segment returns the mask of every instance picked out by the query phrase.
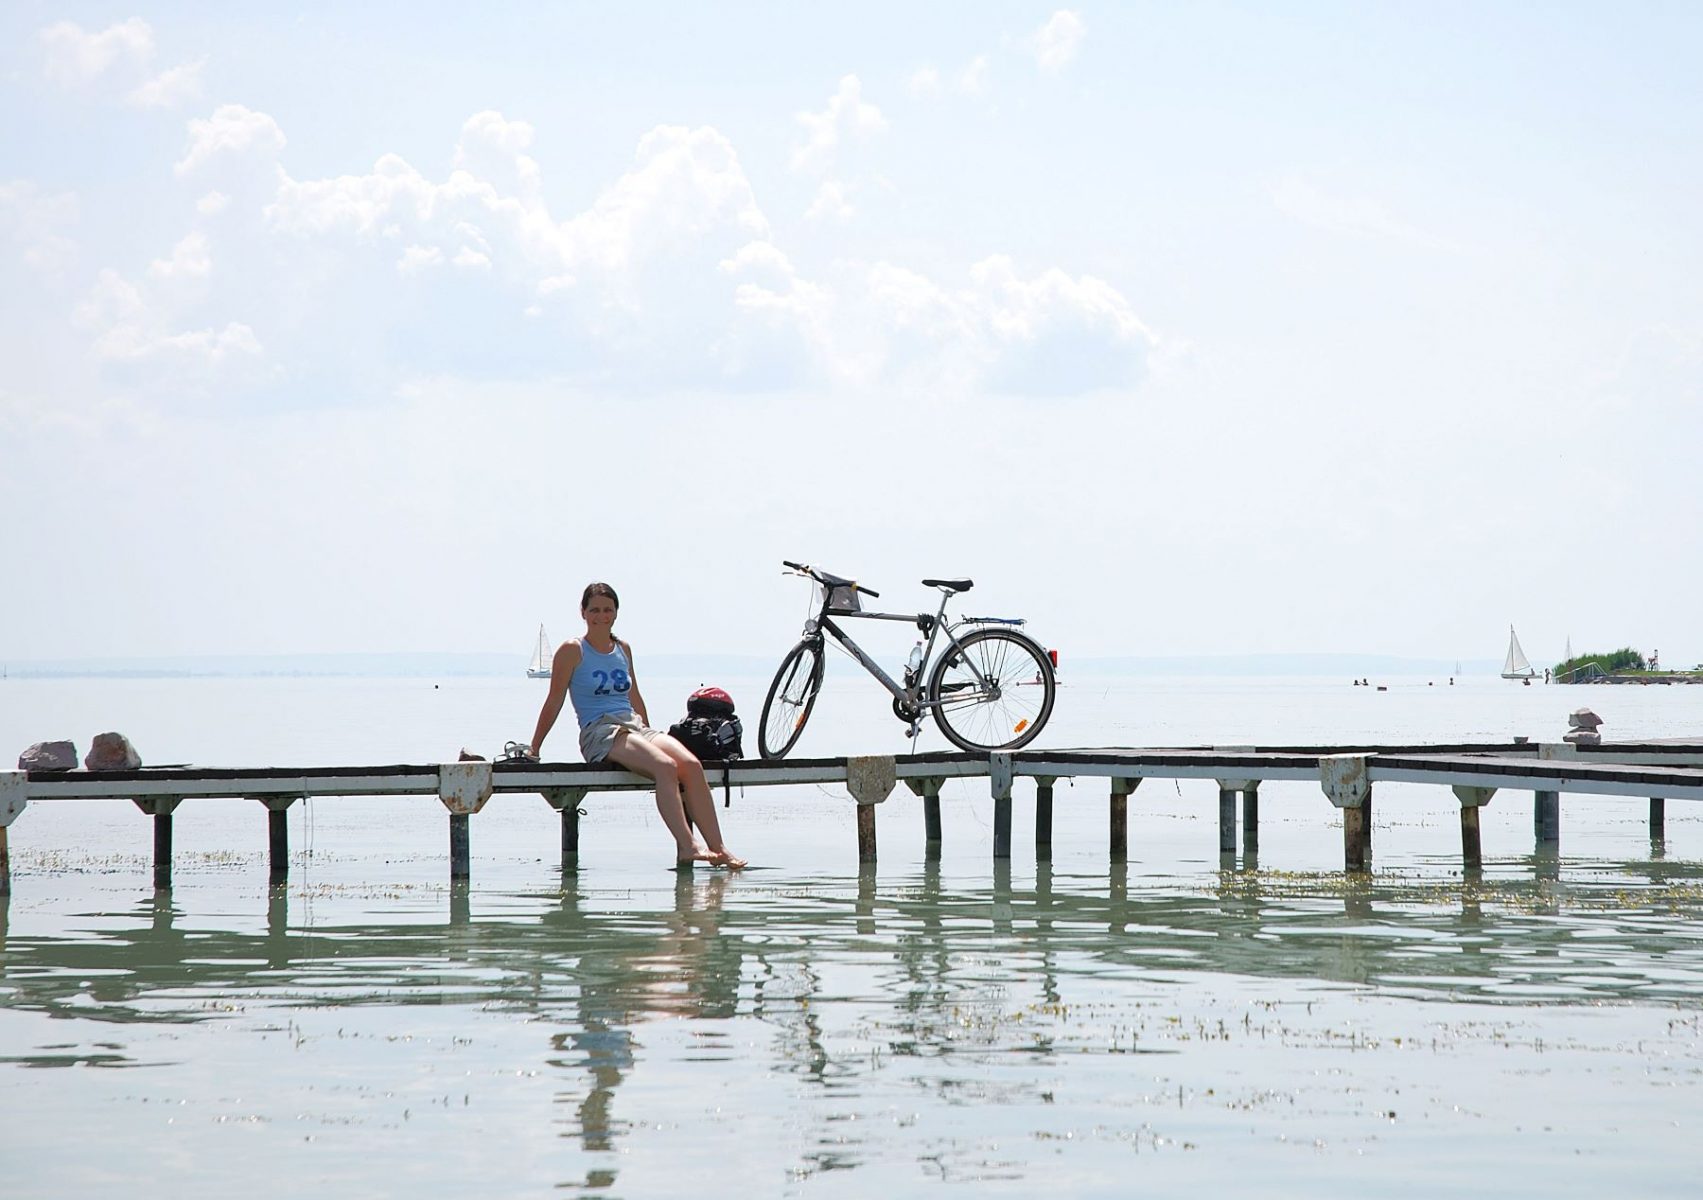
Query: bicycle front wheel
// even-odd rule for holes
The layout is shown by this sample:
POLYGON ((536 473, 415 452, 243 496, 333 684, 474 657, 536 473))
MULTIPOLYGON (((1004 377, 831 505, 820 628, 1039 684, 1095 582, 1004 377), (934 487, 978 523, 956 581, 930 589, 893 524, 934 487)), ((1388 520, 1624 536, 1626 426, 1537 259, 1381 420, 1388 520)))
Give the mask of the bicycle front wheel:
POLYGON ((1051 716, 1055 695, 1055 681, 1050 659, 1036 643, 1025 637, 1004 629, 985 629, 972 632, 955 647, 949 646, 933 667, 927 691, 937 725, 949 740, 962 749, 974 752, 1017 749, 1035 739, 1051 716))
POLYGON ((783 661, 772 682, 765 701, 759 727, 759 750, 762 759, 781 759, 794 747, 810 715, 823 678, 823 649, 820 642, 806 639, 797 644, 783 661))

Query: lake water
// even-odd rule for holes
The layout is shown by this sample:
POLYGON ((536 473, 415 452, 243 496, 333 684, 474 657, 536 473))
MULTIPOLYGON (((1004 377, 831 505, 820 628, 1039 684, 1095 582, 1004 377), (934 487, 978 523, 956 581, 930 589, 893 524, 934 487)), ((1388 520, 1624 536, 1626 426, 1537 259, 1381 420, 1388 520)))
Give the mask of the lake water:
MULTIPOLYGON (((1643 801, 1564 796, 1561 858, 1533 853, 1530 793, 1499 793, 1483 813, 1484 875, 1462 879, 1456 802, 1446 789, 1379 785, 1371 878, 1344 880, 1340 823, 1315 785, 1263 786, 1259 861, 1219 861, 1214 785, 1150 780, 1131 797, 1128 865, 1107 863, 1105 782, 1059 783, 1052 864, 1034 861, 1032 786, 1019 784, 1010 863, 993 863, 986 780, 947 785, 941 858, 924 858, 921 803, 902 790, 879 809, 880 862, 860 871, 850 801, 831 787, 736 791, 723 820, 753 871, 673 873, 670 843, 645 797, 588 797, 578 872, 560 871, 558 819, 541 799, 498 796, 472 822, 472 885, 447 886, 447 822, 435 798, 320 799, 291 808, 291 882, 267 887, 263 809, 249 801, 189 802, 177 812, 175 888, 152 892, 149 822, 122 803, 35 804, 11 827, 13 896, 0 907, 0 1192, 9 1197, 106 1195, 160 1189, 187 1196, 904 1195, 928 1193, 1113 1196, 1216 1187, 1230 1194, 1695 1195, 1703 1148, 1703 819, 1672 802, 1663 846, 1651 846, 1643 801)), ((122 728, 150 762, 255 765, 436 761, 529 735, 543 685, 521 679, 7 680, 0 684, 0 750, 122 728)), ((1612 740, 1703 732, 1703 688, 1541 688, 1487 680, 1389 680, 1387 693, 1316 679, 1163 679, 1070 677, 1043 744, 1058 746, 1558 739, 1574 706, 1594 706, 1612 740)), ((800 754, 899 752, 908 747, 874 687, 838 663, 800 754)), ((648 680, 653 713, 674 713, 697 680, 648 680)), ((754 722, 766 680, 723 680, 754 722)))

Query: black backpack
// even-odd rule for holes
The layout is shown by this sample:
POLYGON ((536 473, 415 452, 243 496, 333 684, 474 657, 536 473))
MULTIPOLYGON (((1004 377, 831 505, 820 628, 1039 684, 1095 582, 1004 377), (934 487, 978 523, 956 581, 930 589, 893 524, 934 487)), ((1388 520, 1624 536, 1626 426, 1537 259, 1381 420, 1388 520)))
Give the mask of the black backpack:
POLYGON ((690 695, 687 704, 687 716, 669 728, 668 733, 681 742, 702 762, 729 762, 742 760, 742 727, 731 698, 724 690, 714 687, 702 687, 690 695))

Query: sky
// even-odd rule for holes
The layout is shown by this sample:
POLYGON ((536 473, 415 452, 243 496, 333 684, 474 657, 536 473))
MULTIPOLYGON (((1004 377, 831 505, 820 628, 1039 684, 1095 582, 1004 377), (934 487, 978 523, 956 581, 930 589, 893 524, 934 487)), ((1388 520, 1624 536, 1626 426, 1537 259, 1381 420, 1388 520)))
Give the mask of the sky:
POLYGON ((0 659, 531 649, 538 624, 572 637, 585 582, 614 583, 635 652, 779 655, 796 636, 808 594, 779 564, 798 559, 865 582, 900 612, 931 605, 924 575, 974 578, 958 612, 1019 616, 1066 657, 1337 652, 1499 659, 1512 623, 1533 662, 1631 644, 1676 667, 1703 661, 1703 484, 1703 8, 1684 4, 685 4, 54 4, 12 0, 0 21, 0 659))

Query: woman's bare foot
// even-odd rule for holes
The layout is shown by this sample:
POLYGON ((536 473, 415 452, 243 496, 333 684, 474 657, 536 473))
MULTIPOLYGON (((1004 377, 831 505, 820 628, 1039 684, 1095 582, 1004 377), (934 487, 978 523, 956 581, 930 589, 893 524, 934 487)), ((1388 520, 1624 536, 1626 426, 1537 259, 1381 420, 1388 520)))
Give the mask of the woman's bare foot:
POLYGON ((748 864, 747 860, 739 858, 723 847, 722 850, 710 853, 707 860, 713 865, 735 870, 745 868, 748 864))
POLYGON ((688 866, 695 862, 704 862, 720 866, 718 856, 710 851, 700 842, 695 840, 689 846, 677 846, 677 866, 688 866))

